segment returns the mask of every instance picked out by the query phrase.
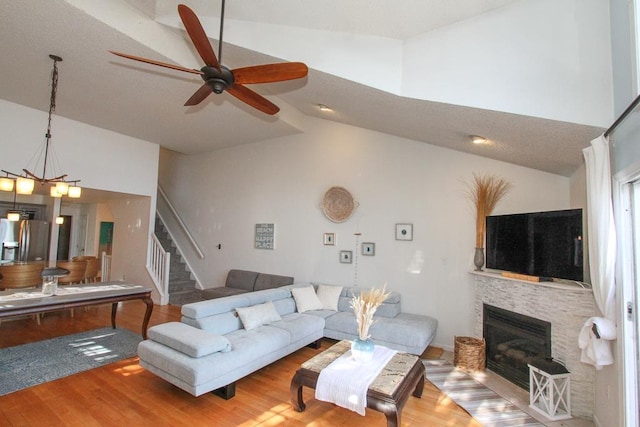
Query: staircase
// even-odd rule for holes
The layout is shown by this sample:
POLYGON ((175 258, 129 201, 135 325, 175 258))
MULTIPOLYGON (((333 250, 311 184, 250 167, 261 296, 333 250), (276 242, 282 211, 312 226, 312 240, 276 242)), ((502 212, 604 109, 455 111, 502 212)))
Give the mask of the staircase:
POLYGON ((173 244, 172 240, 164 225, 158 216, 156 216, 155 227, 155 234, 165 251, 171 253, 169 279, 169 304, 181 306, 185 304, 202 300, 201 295, 202 291, 196 288, 196 284, 195 280, 191 279, 191 275, 179 252, 173 244))

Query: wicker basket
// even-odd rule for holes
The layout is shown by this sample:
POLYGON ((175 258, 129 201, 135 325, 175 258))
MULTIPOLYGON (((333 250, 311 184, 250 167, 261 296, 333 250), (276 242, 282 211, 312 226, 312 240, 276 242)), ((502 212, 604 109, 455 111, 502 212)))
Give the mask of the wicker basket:
POLYGON ((459 368, 468 371, 485 371, 486 351, 486 343, 484 339, 480 339, 469 337, 455 337, 454 354, 454 365, 459 368))
POLYGON ((336 223, 341 223, 350 218, 353 212, 359 205, 353 198, 349 191, 342 187, 331 187, 325 194, 322 201, 321 206, 322 209, 327 218, 336 223))

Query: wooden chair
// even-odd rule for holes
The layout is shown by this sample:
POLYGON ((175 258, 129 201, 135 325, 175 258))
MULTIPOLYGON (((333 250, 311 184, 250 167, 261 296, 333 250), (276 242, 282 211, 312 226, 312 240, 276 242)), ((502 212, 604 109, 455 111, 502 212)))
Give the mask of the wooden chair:
POLYGON ((97 279, 101 264, 100 260, 94 256, 80 256, 78 257, 74 257, 71 261, 86 261, 87 265, 83 282, 86 283, 93 283, 97 282, 97 279))
POLYGON ((42 282, 41 274, 45 266, 45 262, 31 262, 23 264, 18 263, 14 264, 6 264, 0 265, 0 274, 2 278, 0 282, 0 290, 23 288, 30 288, 39 286, 42 282))
POLYGON ((58 285, 78 284, 82 283, 84 280, 87 267, 87 260, 79 260, 75 261, 57 261, 56 264, 57 267, 62 268, 69 270, 69 274, 58 278, 58 285))
MULTIPOLYGON (((0 265, 0 276, 2 279, 0 282, 0 290, 10 289, 33 288, 41 285, 42 281, 41 274, 45 266, 45 262, 30 262, 28 263, 24 263, 6 264, 0 265)), ((35 315, 38 324, 40 324, 40 315, 35 315)))
MULTIPOLYGON (((84 280, 87 264, 86 260, 79 260, 75 261, 71 260, 72 261, 57 261, 56 264, 57 267, 62 268, 69 270, 69 274, 58 278, 58 285, 81 284, 84 280)), ((71 317, 75 316, 74 315, 74 309, 71 309, 71 317)))

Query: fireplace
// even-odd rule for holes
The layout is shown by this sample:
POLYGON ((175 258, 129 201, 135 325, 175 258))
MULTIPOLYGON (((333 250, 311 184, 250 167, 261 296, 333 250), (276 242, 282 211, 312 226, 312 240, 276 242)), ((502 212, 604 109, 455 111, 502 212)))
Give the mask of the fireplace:
POLYGON ((528 363, 537 358, 551 358, 551 323, 531 317, 492 306, 487 304, 483 304, 483 334, 486 341, 486 364, 488 368, 528 391, 529 389, 529 376, 528 363))

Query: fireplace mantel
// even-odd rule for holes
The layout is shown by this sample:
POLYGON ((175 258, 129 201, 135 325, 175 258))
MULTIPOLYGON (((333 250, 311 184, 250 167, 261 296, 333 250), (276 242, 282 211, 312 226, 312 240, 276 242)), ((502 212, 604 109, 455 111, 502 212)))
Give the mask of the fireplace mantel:
POLYGON ((588 285, 582 285, 572 281, 567 280, 548 282, 549 281, 539 282, 529 281, 521 279, 513 278, 502 276, 499 272, 490 270, 478 271, 475 270, 470 273, 477 276, 482 276, 494 279, 499 279, 501 280, 518 282, 534 286, 539 286, 575 291, 583 291, 592 294, 592 288, 588 285))
POLYGON ((552 323, 552 357, 564 364, 571 373, 571 390, 572 412, 574 416, 585 417, 592 417, 594 401, 594 368, 580 361, 581 350, 578 346, 578 336, 586 320, 595 315, 595 303, 592 290, 575 284, 551 282, 533 282, 503 277, 497 273, 472 271, 476 292, 474 308, 474 337, 482 337, 483 311, 484 303, 528 316, 534 317, 552 323))

